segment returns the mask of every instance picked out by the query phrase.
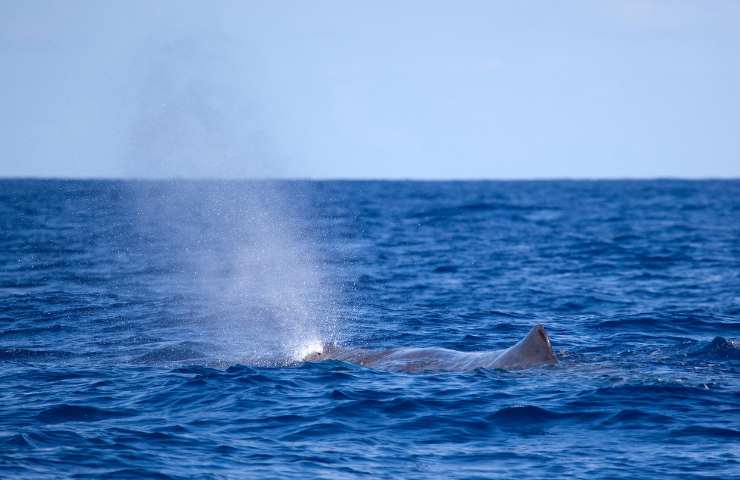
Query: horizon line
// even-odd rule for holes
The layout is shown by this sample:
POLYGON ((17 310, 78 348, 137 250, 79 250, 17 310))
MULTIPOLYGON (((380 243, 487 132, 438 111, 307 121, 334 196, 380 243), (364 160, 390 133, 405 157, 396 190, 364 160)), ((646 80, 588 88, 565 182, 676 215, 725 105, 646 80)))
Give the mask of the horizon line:
POLYGON ((702 177, 674 176, 596 177, 452 177, 447 178, 427 177, 284 177, 189 177, 185 176, 157 177, 73 176, 57 176, 13 175, 8 176, 0 175, 0 181, 14 180, 29 181, 105 181, 166 182, 179 181, 194 182, 239 181, 296 182, 426 182, 432 183, 437 182, 550 182, 561 181, 565 182, 594 181, 710 181, 735 181, 740 180, 740 176, 710 176, 702 177))

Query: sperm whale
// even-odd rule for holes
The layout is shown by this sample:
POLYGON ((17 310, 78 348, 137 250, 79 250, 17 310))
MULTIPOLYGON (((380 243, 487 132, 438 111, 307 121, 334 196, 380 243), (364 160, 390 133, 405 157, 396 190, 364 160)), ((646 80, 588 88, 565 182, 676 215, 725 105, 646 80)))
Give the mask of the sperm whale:
POLYGON ((324 346, 321 351, 312 352, 304 357, 304 361, 339 360, 382 370, 412 372, 435 371, 466 371, 478 368, 488 368, 510 370, 521 370, 540 366, 557 364, 558 360, 552 349, 550 338, 542 325, 537 324, 533 327, 525 337, 513 346, 503 350, 472 352, 465 352, 442 348, 398 348, 382 350, 362 349, 346 349, 332 345, 324 346))

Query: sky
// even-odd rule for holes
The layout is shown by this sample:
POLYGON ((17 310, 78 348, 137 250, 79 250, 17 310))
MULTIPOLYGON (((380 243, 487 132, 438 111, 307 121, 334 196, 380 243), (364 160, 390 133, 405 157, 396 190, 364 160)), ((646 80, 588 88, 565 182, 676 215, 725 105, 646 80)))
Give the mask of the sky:
POLYGON ((266 178, 396 178, 447 179, 740 177, 740 2, 732 0, 514 1, 272 1, 74 1, 0 0, 0 177, 266 178))

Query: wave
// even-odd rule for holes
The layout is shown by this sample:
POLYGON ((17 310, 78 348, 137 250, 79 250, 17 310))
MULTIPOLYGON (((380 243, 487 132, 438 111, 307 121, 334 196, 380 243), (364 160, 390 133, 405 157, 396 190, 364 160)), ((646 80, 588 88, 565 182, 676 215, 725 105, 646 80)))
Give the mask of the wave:
POLYGON ((628 330, 651 333, 655 334, 656 332, 669 333, 695 334, 699 332, 735 331, 740 332, 740 324, 735 319, 723 316, 711 315, 701 312, 668 312, 664 313, 642 314, 627 315, 621 318, 598 319, 583 323, 585 327, 601 330, 610 329, 621 332, 628 330))
POLYGON ((740 344, 734 341, 728 340, 722 337, 715 337, 709 344, 699 348, 689 353, 689 356, 696 358, 711 360, 740 360, 740 344))
POLYGON ((40 361, 60 359, 74 357, 73 353, 64 351, 44 350, 36 350, 17 348, 6 348, 4 349, 0 349, 0 361, 40 361))
POLYGON ((656 425, 663 425, 671 423, 675 421, 672 417, 636 409, 624 409, 603 421, 602 425, 611 427, 618 426, 622 428, 652 428, 656 425))
POLYGON ((10 435, 0 439, 0 444, 8 446, 14 448, 28 448, 33 447, 28 441, 23 434, 16 434, 14 435, 10 435))
POLYGON ((57 332, 64 331, 66 327, 60 324, 54 324, 47 327, 34 327, 24 328, 10 329, 2 331, 2 336, 19 336, 23 337, 46 333, 57 332))
POLYGON ((185 341, 172 345, 164 346, 138 356, 133 361, 137 363, 153 363, 176 362, 190 360, 201 360, 207 358, 205 351, 212 350, 213 346, 209 344, 200 342, 185 341))
POLYGON ((542 424, 554 421, 575 420, 579 420, 583 421, 601 417, 604 413, 597 411, 584 411, 556 412, 540 407, 532 405, 505 407, 498 410, 492 414, 488 415, 487 419, 495 423, 505 425, 527 425, 542 424))
POLYGON ((629 384, 614 386, 602 387, 582 393, 577 404, 583 407, 591 405, 602 405, 604 401, 612 402, 625 401, 632 402, 636 399, 640 399, 644 402, 649 404, 651 399, 660 398, 664 400, 673 399, 696 401, 698 397, 709 397, 716 394, 702 386, 691 386, 678 383, 647 383, 643 384, 629 384))
POLYGON ((73 477, 77 479, 83 479, 87 478, 94 479, 104 478, 109 479, 123 479, 128 480, 132 479, 153 480, 170 480, 176 477, 174 477, 152 470, 141 468, 124 468, 126 469, 121 469, 91 474, 78 474, 73 477))
POLYGON ((133 415, 132 412, 124 410, 111 410, 103 409, 91 406, 81 405, 59 404, 46 409, 38 414, 38 419, 43 422, 49 424, 53 424, 67 422, 93 422, 115 418, 127 417, 133 415))
POLYGON ((440 220, 465 215, 494 212, 519 213, 525 212, 526 213, 543 211, 548 212, 554 211, 553 209, 536 205, 522 205, 510 203, 498 202, 473 202, 469 203, 445 207, 427 209, 408 214, 409 218, 440 220))
POLYGON ((669 436, 674 437, 691 437, 695 436, 700 437, 710 437, 726 439, 736 439, 740 438, 740 430, 716 427, 696 426, 691 426, 686 428, 676 429, 669 432, 669 436))

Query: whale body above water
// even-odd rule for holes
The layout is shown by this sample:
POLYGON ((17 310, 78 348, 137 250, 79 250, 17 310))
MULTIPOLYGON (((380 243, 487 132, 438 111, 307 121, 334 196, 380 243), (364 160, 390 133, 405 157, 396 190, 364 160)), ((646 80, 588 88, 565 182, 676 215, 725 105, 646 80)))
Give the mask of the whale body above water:
POLYGON ((345 349, 335 346, 325 346, 321 352, 314 352, 305 356, 304 361, 339 360, 382 370, 411 372, 430 371, 444 371, 451 372, 472 370, 478 368, 488 368, 510 370, 521 370, 540 366, 557 364, 558 360, 553 351, 549 337, 542 325, 535 325, 524 338, 510 348, 494 351, 466 352, 440 348, 398 348, 382 350, 362 349, 345 349))

